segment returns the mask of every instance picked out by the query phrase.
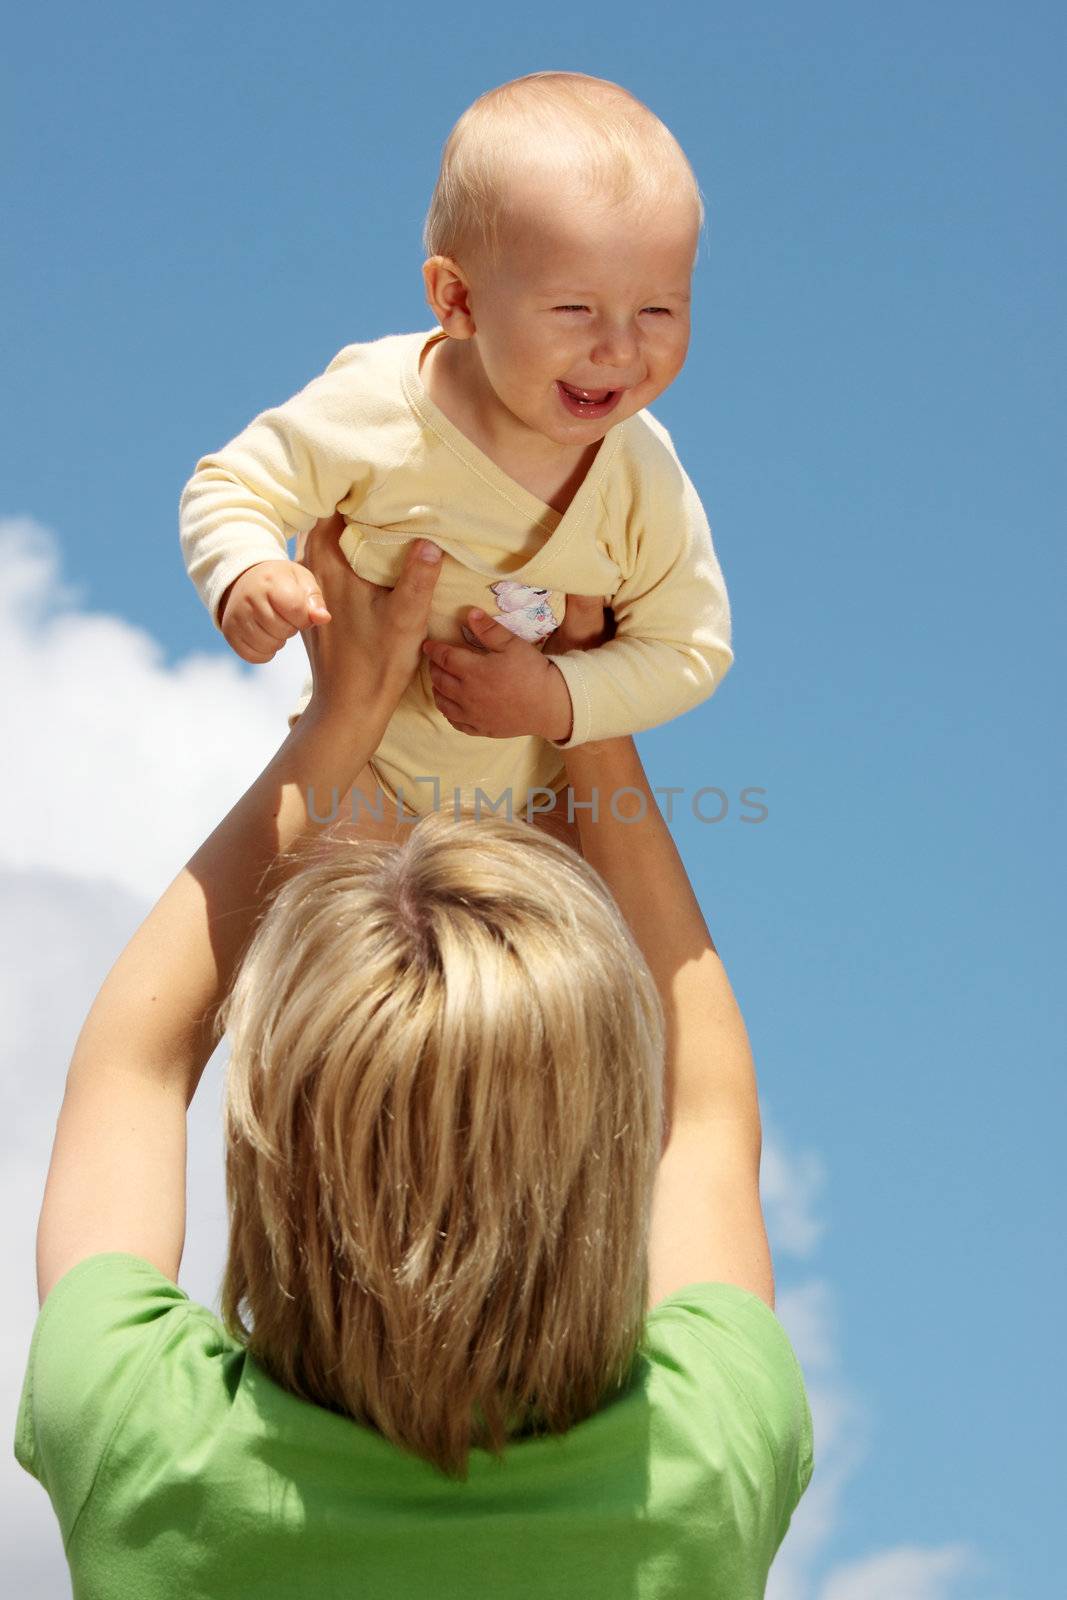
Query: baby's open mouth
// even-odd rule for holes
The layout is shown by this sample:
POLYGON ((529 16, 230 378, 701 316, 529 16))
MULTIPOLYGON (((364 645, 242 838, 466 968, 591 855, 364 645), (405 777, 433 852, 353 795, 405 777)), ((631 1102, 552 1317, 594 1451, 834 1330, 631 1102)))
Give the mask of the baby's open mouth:
POLYGON ((598 419, 610 413, 618 402, 623 391, 610 389, 585 389, 556 380, 561 399, 566 409, 574 416, 598 419))
POLYGON ((562 387, 578 401, 591 404, 603 403, 615 392, 609 389, 591 390, 583 389, 564 383, 560 380, 562 387))

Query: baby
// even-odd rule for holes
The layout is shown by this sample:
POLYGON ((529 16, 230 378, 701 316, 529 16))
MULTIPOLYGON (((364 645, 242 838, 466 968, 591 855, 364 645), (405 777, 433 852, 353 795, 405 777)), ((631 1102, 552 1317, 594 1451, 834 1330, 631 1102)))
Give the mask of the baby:
MULTIPOLYGON (((357 575, 392 587, 411 539, 431 539, 443 552, 429 636, 450 646, 433 667, 425 656, 358 788, 380 790, 399 815, 497 804, 516 815, 541 810, 566 784, 562 750, 592 740, 634 733, 674 718, 710 697, 732 662, 729 604, 704 511, 666 430, 646 409, 679 375, 689 344, 691 280, 703 210, 697 183, 676 139, 648 108, 616 84, 579 74, 548 71, 521 78, 483 95, 461 117, 448 139, 425 227, 424 289, 439 327, 348 346, 294 398, 261 414, 226 447, 201 459, 181 498, 181 543, 188 571, 216 625, 243 660, 264 663, 299 629, 329 623, 312 572, 299 562, 303 538, 318 520, 340 514, 342 550, 357 575), (602 597, 612 609, 615 634, 598 648, 551 652, 569 595, 602 597)), ((289 723, 311 698, 310 676, 289 723)))

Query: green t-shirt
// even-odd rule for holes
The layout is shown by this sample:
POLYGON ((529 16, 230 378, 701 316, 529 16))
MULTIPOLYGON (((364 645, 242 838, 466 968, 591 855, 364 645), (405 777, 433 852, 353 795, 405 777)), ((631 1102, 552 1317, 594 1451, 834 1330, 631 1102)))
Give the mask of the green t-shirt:
POLYGON ((756 1600, 812 1472, 812 1422, 801 1370, 783 1326, 762 1299, 734 1285, 700 1283, 677 1292, 649 1313, 647 1346, 627 1391, 563 1436, 516 1439, 502 1461, 475 1450, 466 1483, 451 1480, 366 1427, 296 1397, 275 1384, 216 1318, 142 1258, 104 1253, 81 1261, 51 1290, 35 1326, 17 1423, 15 1457, 49 1492, 61 1528, 76 1600, 242 1600, 511 1600, 756 1600))

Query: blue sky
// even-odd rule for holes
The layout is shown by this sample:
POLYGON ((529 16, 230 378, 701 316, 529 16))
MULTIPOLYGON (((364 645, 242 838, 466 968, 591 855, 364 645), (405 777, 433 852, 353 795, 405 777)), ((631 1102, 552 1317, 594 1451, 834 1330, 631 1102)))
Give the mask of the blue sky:
MULTIPOLYGON (((680 813, 675 831, 750 1022, 781 1190, 771 1212, 783 1314, 818 1396, 828 1491, 805 1525, 803 1504, 782 1556, 781 1600, 1034 1600, 1062 1592, 1058 1433, 1049 1405, 1062 1360, 1063 1288, 1048 1268, 1062 1256, 1062 899, 1063 329, 1064 11, 1050 4, 568 5, 557 13, 492 6, 367 8, 309 0, 299 11, 263 4, 22 8, 5 25, 2 520, 52 548, 68 615, 115 618, 157 642, 152 680, 194 694, 185 658, 210 655, 234 692, 259 669, 231 667, 182 567, 175 528, 178 495, 197 458, 313 377, 343 344, 432 325, 422 294, 420 231, 443 140, 457 115, 486 87, 543 67, 586 71, 624 83, 667 120, 690 156, 708 202, 689 363, 656 407, 706 504, 734 607, 736 666, 711 703, 638 741, 654 783, 722 787, 733 805, 717 827, 680 813), (747 785, 766 789, 767 822, 744 825, 738 798, 747 785)), ((11 871, 37 867, 152 897, 195 843, 161 811, 155 826, 170 865, 130 881, 85 839, 83 866, 44 840, 11 871)), ((63 763, 65 736, 42 710, 32 759, 63 763)), ((78 782, 105 785, 122 751, 100 744, 78 782)), ((174 759, 194 768, 200 754, 193 725, 174 759)), ((86 665, 99 704, 116 686, 86 665)))

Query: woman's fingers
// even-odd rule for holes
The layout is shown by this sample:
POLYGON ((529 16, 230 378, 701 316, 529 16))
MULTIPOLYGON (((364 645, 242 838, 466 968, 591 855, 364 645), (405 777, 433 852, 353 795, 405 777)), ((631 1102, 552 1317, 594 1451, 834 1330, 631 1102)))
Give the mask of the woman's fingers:
POLYGON ((417 632, 424 636, 429 617, 433 595, 441 568, 441 549, 428 540, 413 541, 406 551, 404 563, 397 583, 389 596, 381 602, 387 611, 390 623, 408 631, 417 632))
POLYGON ((324 696, 400 696, 419 663, 419 648, 426 635, 433 594, 441 567, 440 550, 429 541, 413 541, 404 553, 403 566, 393 589, 371 583, 355 573, 340 547, 344 521, 338 517, 318 522, 306 536, 301 551, 306 573, 307 593, 321 593, 329 616, 311 616, 301 632, 309 657, 315 689, 324 696), (314 626, 317 621, 328 622, 326 627, 314 626))
POLYGON ((609 602, 601 598, 567 594, 564 620, 545 643, 545 654, 561 654, 570 650, 594 648, 614 637, 615 631, 614 615, 609 602))
MULTIPOLYGON (((319 598, 326 612, 331 615, 336 607, 350 597, 351 585, 346 589, 345 584, 353 576, 351 567, 340 548, 340 539, 345 527, 343 518, 338 514, 330 518, 321 520, 310 530, 299 549, 297 570, 306 573, 305 604, 313 596, 319 598)), ((313 620, 324 620, 317 614, 313 620)))
POLYGON ((340 537, 345 525, 339 516, 316 524, 307 536, 301 553, 308 577, 308 590, 321 598, 327 617, 311 615, 314 621, 323 620, 345 610, 367 619, 376 614, 381 631, 391 628, 403 635, 425 629, 441 564, 441 549, 428 540, 413 541, 406 550, 402 569, 394 588, 372 583, 355 573, 340 548, 340 537))

